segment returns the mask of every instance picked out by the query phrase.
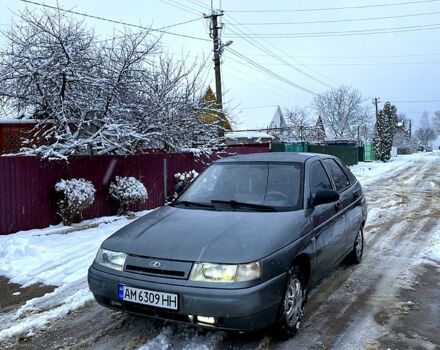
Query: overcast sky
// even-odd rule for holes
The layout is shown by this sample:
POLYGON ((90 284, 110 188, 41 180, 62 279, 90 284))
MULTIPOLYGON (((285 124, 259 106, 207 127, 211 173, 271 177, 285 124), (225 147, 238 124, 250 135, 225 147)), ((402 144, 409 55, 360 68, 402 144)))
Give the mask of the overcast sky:
MULTIPOLYGON (((313 93, 319 93, 341 84, 350 85, 360 90, 370 104, 373 97, 380 97, 381 101, 391 100, 397 107, 399 113, 404 113, 416 122, 424 110, 431 112, 440 109, 440 0, 332 0, 297 1, 287 0, 268 1, 246 0, 214 0, 214 7, 224 9, 222 38, 223 42, 233 40, 232 46, 225 48, 222 59, 224 98, 239 124, 237 128, 241 129, 268 126, 278 104, 283 108, 306 107, 310 104, 313 93), (270 71, 265 73, 258 69, 253 62, 257 63, 270 71), (429 102, 411 102, 407 101, 433 101, 429 102)), ((62 8, 119 21, 159 28, 190 20, 194 21, 166 29, 171 32, 195 37, 190 38, 174 35, 163 35, 161 42, 164 49, 178 58, 189 56, 190 59, 205 57, 211 64, 212 48, 207 20, 201 14, 210 12, 211 1, 201 0, 58 0, 62 8)), ((13 14, 26 6, 36 10, 39 6, 15 0, 0 0, 0 30, 9 27, 13 14)), ((85 17, 86 23, 95 28, 96 33, 104 37, 121 28, 121 25, 85 17)), ((214 87, 214 72, 211 68, 207 73, 207 83, 214 87)), ((40 3, 55 5, 55 0, 34 0, 40 3)))

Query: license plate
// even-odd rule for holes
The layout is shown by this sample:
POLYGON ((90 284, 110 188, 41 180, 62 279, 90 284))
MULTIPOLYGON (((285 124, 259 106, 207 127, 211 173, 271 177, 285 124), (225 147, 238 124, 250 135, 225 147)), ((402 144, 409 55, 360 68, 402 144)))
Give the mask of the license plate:
POLYGON ((127 301, 147 305, 174 310, 178 310, 178 294, 167 293, 135 288, 120 284, 118 287, 118 299, 122 301, 127 301))

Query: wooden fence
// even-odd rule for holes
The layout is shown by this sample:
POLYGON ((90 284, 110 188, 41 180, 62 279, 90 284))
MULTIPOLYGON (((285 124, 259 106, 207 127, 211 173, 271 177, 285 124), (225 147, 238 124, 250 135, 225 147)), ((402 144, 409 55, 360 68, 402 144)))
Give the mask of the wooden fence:
POLYGON ((96 189, 95 201, 92 207, 83 212, 83 219, 115 214, 117 210, 117 203, 112 202, 108 194, 109 183, 117 176, 133 176, 141 180, 148 190, 148 199, 145 204, 138 206, 137 210, 150 209, 163 205, 167 196, 172 194, 175 181, 173 174, 194 169, 200 172, 215 158, 239 154, 262 152, 268 152, 268 145, 263 145, 231 147, 211 158, 195 159, 191 153, 177 153, 173 154, 155 153, 125 156, 77 156, 69 158, 69 162, 59 161, 47 161, 35 157, 13 156, 0 156, 0 235, 35 228, 40 228, 59 223, 60 219, 56 213, 56 204, 54 188, 55 183, 61 179, 77 178, 81 177, 91 181, 96 189))

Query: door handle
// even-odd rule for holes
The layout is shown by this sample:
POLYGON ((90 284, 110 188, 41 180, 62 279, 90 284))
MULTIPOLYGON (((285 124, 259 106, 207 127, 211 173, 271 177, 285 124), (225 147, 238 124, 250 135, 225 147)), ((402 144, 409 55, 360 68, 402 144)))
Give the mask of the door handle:
POLYGON ((357 198, 359 197, 359 192, 358 191, 354 191, 353 194, 354 197, 357 198))
POLYGON ((342 209, 343 206, 341 201, 339 201, 335 203, 335 208, 338 212, 341 208, 342 209))

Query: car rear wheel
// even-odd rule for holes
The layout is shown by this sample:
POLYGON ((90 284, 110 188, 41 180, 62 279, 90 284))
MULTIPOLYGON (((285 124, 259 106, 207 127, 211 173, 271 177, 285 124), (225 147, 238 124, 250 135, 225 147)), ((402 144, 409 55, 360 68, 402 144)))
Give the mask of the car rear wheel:
POLYGON ((303 316, 303 313, 306 294, 302 277, 302 273, 298 267, 294 266, 288 272, 286 288, 282 301, 279 315, 277 323, 275 325, 275 333, 282 338, 289 338, 295 335, 299 330, 303 316))
POLYGON ((360 228, 356 237, 353 247, 353 249, 349 255, 349 261, 354 264, 358 264, 361 262, 363 254, 364 246, 364 241, 363 232, 362 228, 360 228))

